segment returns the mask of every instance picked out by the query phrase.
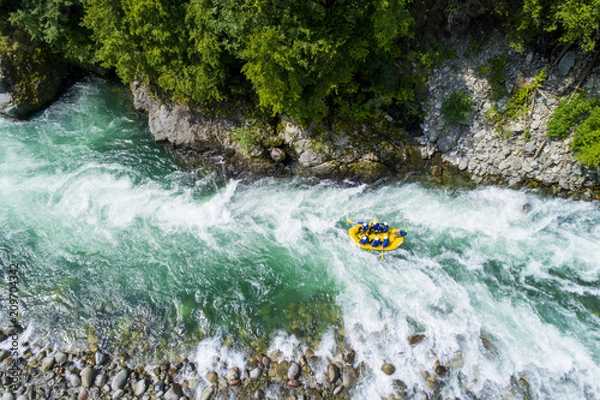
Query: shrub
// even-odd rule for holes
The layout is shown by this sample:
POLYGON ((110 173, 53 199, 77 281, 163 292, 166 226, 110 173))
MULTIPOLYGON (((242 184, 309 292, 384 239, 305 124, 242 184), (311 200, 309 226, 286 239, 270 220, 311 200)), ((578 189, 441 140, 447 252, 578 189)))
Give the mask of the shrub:
POLYGON ((510 96, 506 104, 506 111, 505 115, 507 119, 512 120, 518 119, 523 117, 530 111, 529 109, 530 97, 541 85, 545 80, 547 76, 545 69, 542 69, 535 75, 534 80, 531 84, 523 86, 510 96))
POLYGON ((588 167, 594 168, 600 165, 600 97, 589 97, 584 93, 577 93, 570 99, 563 99, 559 102, 559 106, 549 120, 547 134, 550 138, 563 139, 567 137, 571 132, 575 132, 571 145, 576 157, 580 163, 588 167))
POLYGON ((254 147, 262 145, 265 138, 263 131, 260 127, 254 124, 250 124, 233 129, 233 139, 242 146, 243 149, 247 151, 251 151, 254 147))
POLYGON ((463 91, 455 91, 442 103, 442 112, 447 121, 451 124, 456 124, 465 120, 470 113, 475 109, 473 100, 469 94, 463 91))
POLYGON ((588 167, 594 168, 600 165, 600 107, 594 107, 589 116, 582 124, 577 127, 571 146, 574 150, 576 154, 576 157, 580 163, 588 167))
POLYGON ((571 133, 571 129, 580 124, 590 113, 593 107, 598 104, 598 100, 589 98, 583 93, 578 93, 570 99, 563 99, 559 102, 559 106, 551 117, 548 122, 547 135, 551 138, 560 139, 564 139, 571 133))

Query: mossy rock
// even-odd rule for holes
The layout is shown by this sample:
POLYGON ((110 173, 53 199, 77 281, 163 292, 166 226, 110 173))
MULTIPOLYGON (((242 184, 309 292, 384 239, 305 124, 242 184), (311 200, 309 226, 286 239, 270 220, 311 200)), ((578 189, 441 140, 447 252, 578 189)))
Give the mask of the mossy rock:
POLYGON ((0 36, 0 113, 11 118, 25 119, 46 106, 58 95, 69 73, 69 67, 62 58, 31 42, 17 32, 7 36, 0 36))

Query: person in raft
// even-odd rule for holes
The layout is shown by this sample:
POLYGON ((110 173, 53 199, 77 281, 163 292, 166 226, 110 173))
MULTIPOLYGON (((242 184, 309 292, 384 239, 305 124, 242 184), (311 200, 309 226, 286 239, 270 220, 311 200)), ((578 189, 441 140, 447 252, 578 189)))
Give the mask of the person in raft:
POLYGON ((360 244, 364 245, 369 243, 369 237, 365 234, 363 234, 360 240, 360 244))
POLYGON ((372 232, 377 233, 381 232, 381 226, 377 220, 373 220, 375 221, 371 221, 369 225, 369 230, 372 232))
POLYGON ((407 235, 407 232, 405 230, 401 229, 400 231, 395 232, 395 236, 398 237, 403 237, 407 235))
POLYGON ((369 233, 369 227, 367 223, 365 222, 359 222, 358 225, 359 225, 358 234, 363 233, 368 235, 369 233))

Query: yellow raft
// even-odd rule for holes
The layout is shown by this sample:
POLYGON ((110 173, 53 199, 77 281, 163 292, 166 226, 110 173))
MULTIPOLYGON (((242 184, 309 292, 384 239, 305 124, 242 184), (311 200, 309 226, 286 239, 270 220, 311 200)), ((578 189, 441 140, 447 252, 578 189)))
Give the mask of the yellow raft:
POLYGON ((349 229, 348 233, 351 240, 361 248, 366 250, 385 251, 391 251, 397 249, 404 241, 404 237, 407 232, 394 228, 390 228, 385 232, 375 232, 369 229, 366 235, 368 238, 368 243, 361 243, 361 239, 365 233, 361 224, 357 224, 349 229), (390 243, 385 243, 386 236, 389 242, 390 243))

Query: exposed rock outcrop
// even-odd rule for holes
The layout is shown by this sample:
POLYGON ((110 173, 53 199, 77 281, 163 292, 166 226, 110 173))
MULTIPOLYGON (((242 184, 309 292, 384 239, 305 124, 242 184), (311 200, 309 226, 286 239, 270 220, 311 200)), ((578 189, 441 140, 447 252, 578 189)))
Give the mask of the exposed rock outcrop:
POLYGON ((233 111, 228 118, 209 116, 201 110, 174 103, 162 102, 155 96, 147 85, 135 82, 131 86, 134 97, 134 107, 148 114, 149 128, 154 139, 170 147, 192 165, 200 165, 207 161, 222 166, 228 174, 235 176, 286 176, 297 175, 307 177, 349 179, 367 182, 394 175, 402 171, 424 169, 429 162, 423 162, 415 149, 407 145, 407 137, 385 119, 379 126, 360 126, 352 135, 341 129, 326 129, 319 127, 302 128, 287 119, 279 122, 275 133, 263 128, 249 127, 243 116, 233 111), (256 134, 261 137, 249 148, 245 148, 236 137, 240 131, 258 129, 256 134))
MULTIPOLYGON (((427 115, 421 126, 423 134, 419 139, 424 159, 439 153, 446 163, 466 172, 476 184, 498 184, 514 188, 527 187, 565 197, 596 199, 600 194, 600 171, 596 169, 586 169, 577 162, 569 145, 571 138, 564 140, 550 140, 547 136, 546 124, 559 103, 558 99, 572 92, 584 77, 584 70, 592 66, 593 58, 571 51, 551 59, 528 52, 519 53, 512 50, 501 36, 493 36, 475 55, 468 46, 473 42, 467 37, 454 41, 457 56, 434 70, 427 82, 428 100, 425 106, 427 115), (524 85, 531 83, 538 71, 546 69, 547 78, 531 97, 528 109, 523 117, 506 121, 500 129, 488 122, 491 108, 505 109, 509 96, 524 85), (454 91, 463 91, 469 94, 474 101, 475 111, 468 120, 452 125, 447 122, 442 111, 442 104, 454 91), (506 96, 493 100, 491 84, 482 72, 489 60, 499 55, 506 55, 506 96)), ((587 78, 584 88, 596 93, 600 85, 599 72, 597 67, 587 78)))

